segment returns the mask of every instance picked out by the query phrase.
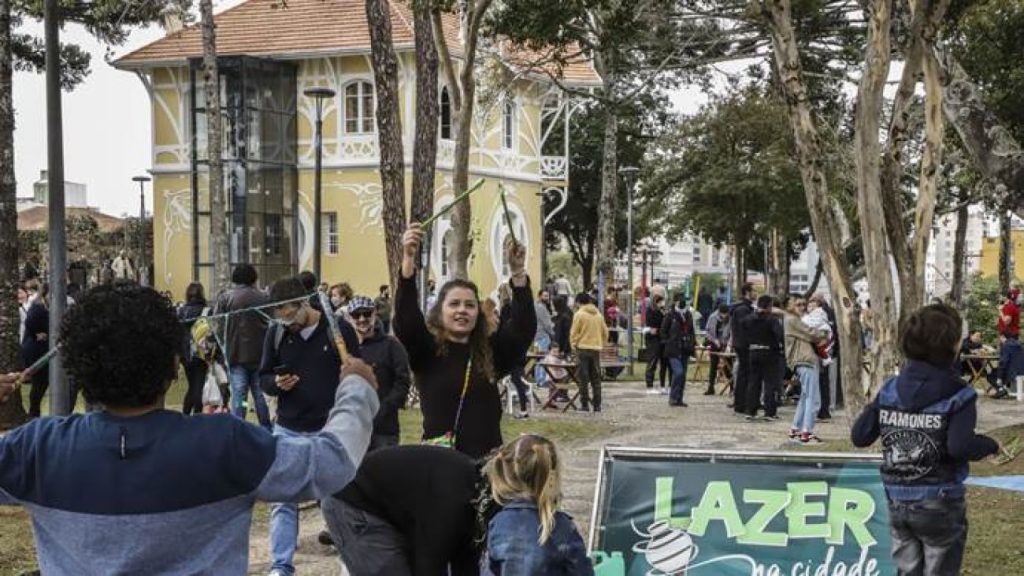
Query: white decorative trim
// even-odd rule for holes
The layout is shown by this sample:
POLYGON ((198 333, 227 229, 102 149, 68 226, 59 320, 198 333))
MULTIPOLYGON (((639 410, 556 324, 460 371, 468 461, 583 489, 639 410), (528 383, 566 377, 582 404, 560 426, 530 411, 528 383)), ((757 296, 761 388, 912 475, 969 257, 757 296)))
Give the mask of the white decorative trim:
POLYGON ((542 179, 547 180, 565 180, 568 176, 568 160, 563 156, 541 156, 540 174, 542 179))
MULTIPOLYGON (((504 210, 500 202, 498 202, 491 216, 487 242, 491 258, 492 268, 499 281, 503 280, 505 275, 502 269, 502 255, 504 238, 506 237, 508 228, 505 218, 504 210)), ((529 257, 530 237, 528 224, 523 210, 520 205, 516 185, 505 184, 506 198, 509 211, 515 218, 514 223, 516 240, 527 248, 527 260, 529 257)))
MULTIPOLYGON (((170 255, 173 237, 178 234, 192 229, 192 196, 189 188, 174 190, 165 190, 161 192, 164 198, 164 208, 162 217, 163 225, 163 254, 161 262, 165 265, 165 282, 169 285, 173 285, 173 276, 167 264, 170 260, 170 255)), ((188 253, 190 261, 193 254, 191 250, 188 253)), ((193 240, 189 237, 189 247, 193 240)))

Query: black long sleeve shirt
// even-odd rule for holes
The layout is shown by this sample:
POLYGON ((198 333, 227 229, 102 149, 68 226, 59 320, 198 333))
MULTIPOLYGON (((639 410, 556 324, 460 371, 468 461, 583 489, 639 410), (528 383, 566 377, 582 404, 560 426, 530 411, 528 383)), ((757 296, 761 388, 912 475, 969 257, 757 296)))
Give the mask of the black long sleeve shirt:
MULTIPOLYGON (((447 342, 444 351, 439 351, 435 338, 428 329, 418 303, 416 282, 415 278, 401 278, 396 293, 394 332, 407 350, 415 384, 420 391, 424 439, 433 438, 453 431, 456 437, 456 449, 474 458, 482 457, 502 444, 500 425, 502 411, 498 388, 477 367, 473 368, 457 426, 454 430, 470 352, 469 344, 447 342)), ((490 338, 495 378, 500 378, 511 371, 526 355, 536 331, 536 316, 529 283, 523 288, 514 287, 509 320, 499 324, 497 332, 490 338)))
POLYGON ((436 576, 447 573, 448 563, 457 556, 472 554, 476 515, 472 502, 477 495, 480 476, 472 459, 458 451, 427 445, 406 445, 368 453, 360 467, 354 480, 335 496, 349 505, 385 520, 407 539, 411 547, 413 574, 417 576, 436 576))

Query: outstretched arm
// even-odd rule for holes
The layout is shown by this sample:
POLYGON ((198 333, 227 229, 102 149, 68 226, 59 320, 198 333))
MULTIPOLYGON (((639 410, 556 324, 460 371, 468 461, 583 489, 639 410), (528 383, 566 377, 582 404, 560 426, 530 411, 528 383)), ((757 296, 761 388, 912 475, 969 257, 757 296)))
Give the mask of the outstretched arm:
POLYGON ((413 370, 418 370, 432 360, 436 354, 432 336, 428 331, 424 317, 419 305, 419 298, 416 280, 416 260, 422 241, 423 232, 419 223, 411 223, 403 236, 403 259, 401 269, 401 277, 396 291, 393 324, 394 333, 404 346, 409 355, 409 362, 413 370))
POLYGON ((276 439, 276 450, 274 459, 256 491, 257 499, 274 502, 290 502, 327 498, 339 491, 353 479, 369 445, 373 418, 379 406, 376 390, 376 379, 370 366, 358 359, 351 359, 343 369, 333 408, 322 431, 313 436, 292 438, 280 437, 276 439))

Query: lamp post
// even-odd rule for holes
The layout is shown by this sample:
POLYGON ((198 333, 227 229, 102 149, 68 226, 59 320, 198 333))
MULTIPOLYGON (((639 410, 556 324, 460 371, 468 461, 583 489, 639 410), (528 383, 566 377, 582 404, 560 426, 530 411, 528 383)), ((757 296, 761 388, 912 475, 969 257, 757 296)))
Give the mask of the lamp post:
POLYGON ((633 194, 639 168, 630 166, 625 166, 619 169, 619 173, 625 182, 627 191, 627 283, 629 292, 628 307, 628 328, 627 339, 629 363, 629 374, 633 376, 634 340, 634 326, 635 296, 633 282, 633 194))
MULTIPOLYGON (((59 41, 61 12, 60 3, 56 0, 44 0, 44 17, 47 123, 47 175, 49 231, 49 281, 50 299, 48 332, 50 348, 55 347, 66 307, 66 285, 67 265, 65 215, 64 168, 62 119, 62 99, 60 83, 60 56, 59 41)), ((64 373, 62 358, 59 353, 50 360, 49 383, 51 392, 50 405, 51 415, 68 415, 72 410, 69 385, 64 373)))
POLYGON ((314 99, 315 105, 315 123, 314 146, 315 152, 314 185, 314 256, 313 271, 319 281, 322 281, 321 270, 322 235, 322 185, 321 181, 322 175, 322 117, 324 100, 335 98, 336 92, 330 88, 320 87, 315 87, 304 90, 305 97, 314 99))
POLYGON ((143 284, 143 278, 145 278, 145 285, 149 285, 149 268, 146 264, 145 231, 144 229, 145 215, 145 210, 144 191, 145 183, 150 182, 152 178, 142 175, 133 177, 132 180, 139 183, 140 197, 139 230, 139 267, 138 271, 140 284, 143 284), (143 277, 143 267, 146 267, 146 273, 143 277))

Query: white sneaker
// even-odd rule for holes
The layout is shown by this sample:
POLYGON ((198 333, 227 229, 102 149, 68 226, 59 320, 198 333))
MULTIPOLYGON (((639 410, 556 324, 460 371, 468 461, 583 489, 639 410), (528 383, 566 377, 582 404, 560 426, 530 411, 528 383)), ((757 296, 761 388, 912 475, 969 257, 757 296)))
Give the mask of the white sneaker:
POLYGON ((660 388, 660 389, 659 393, 662 395, 668 395, 669 393, 669 389, 667 388, 660 388))
POLYGON ((648 388, 646 392, 647 395, 658 395, 661 393, 655 388, 648 388))

